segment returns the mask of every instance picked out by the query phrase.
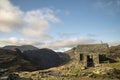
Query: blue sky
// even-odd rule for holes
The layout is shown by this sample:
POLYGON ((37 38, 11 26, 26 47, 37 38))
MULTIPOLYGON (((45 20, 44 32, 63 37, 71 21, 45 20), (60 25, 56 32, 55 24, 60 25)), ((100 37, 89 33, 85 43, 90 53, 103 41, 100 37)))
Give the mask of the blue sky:
POLYGON ((120 0, 0 0, 0 18, 1 16, 0 23, 0 40, 1 46, 8 45, 18 45, 29 44, 34 45, 40 48, 47 47, 53 49, 64 49, 73 47, 79 44, 98 43, 102 42, 100 41, 106 42, 110 45, 119 45, 120 43, 120 0))

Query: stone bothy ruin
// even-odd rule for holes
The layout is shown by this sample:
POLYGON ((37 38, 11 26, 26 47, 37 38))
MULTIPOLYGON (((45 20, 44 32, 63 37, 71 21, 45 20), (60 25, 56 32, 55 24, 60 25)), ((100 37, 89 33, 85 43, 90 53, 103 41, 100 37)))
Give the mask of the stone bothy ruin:
POLYGON ((76 49, 75 50, 75 55, 77 60, 76 60, 79 65, 85 67, 90 67, 99 65, 100 63, 106 60, 106 56, 109 52, 109 48, 108 44, 88 44, 86 45, 78 45, 76 49))

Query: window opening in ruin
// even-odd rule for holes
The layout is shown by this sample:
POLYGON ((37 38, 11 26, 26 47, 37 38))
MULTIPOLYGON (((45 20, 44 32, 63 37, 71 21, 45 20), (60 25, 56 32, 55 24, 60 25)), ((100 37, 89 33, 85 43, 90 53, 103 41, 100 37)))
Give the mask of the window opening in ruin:
POLYGON ((102 54, 100 56, 99 54, 99 59, 100 63, 102 63, 107 60, 106 55, 102 54))
POLYGON ((83 54, 80 54, 80 61, 84 60, 83 59, 83 54))

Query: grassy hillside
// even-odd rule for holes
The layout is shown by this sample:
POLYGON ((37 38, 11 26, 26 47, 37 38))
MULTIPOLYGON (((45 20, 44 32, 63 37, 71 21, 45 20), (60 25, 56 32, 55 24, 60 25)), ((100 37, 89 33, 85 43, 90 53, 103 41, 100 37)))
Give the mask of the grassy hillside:
POLYGON ((120 62, 116 62, 118 63, 110 64, 108 66, 108 63, 105 63, 100 66, 102 67, 96 68, 93 67, 83 70, 79 67, 76 67, 70 64, 69 64, 62 66, 57 67, 45 70, 36 71, 32 72, 26 72, 16 73, 18 74, 22 77, 30 77, 36 80, 120 80, 120 62))

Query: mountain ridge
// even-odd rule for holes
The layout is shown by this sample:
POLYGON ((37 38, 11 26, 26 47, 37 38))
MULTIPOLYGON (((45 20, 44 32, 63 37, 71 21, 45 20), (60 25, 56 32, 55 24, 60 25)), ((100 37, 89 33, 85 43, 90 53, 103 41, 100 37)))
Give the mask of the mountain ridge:
POLYGON ((6 49, 10 49, 17 48, 21 50, 21 51, 32 50, 36 50, 40 49, 32 45, 23 45, 19 46, 15 45, 8 45, 1 48, 6 49))

